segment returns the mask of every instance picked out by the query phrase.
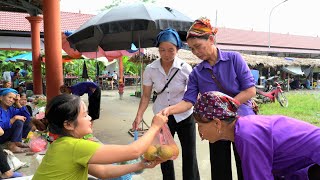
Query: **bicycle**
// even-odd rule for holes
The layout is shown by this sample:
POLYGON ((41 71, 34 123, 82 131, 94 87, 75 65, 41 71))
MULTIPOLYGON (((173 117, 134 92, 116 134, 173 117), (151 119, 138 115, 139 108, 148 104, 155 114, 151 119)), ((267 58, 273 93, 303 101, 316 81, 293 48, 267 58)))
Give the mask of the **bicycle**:
POLYGON ((283 89, 282 91, 281 84, 283 83, 275 82, 275 86, 273 86, 271 90, 267 92, 260 90, 259 87, 256 86, 256 96, 257 102, 261 102, 262 100, 262 103, 275 102, 276 99, 282 107, 288 107, 288 100, 285 95, 283 89))

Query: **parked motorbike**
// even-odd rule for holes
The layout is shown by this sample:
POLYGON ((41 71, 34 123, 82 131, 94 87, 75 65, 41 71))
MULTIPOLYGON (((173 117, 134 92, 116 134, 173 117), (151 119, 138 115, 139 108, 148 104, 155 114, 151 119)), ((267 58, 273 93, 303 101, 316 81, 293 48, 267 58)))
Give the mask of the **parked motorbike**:
POLYGON ((264 92, 265 88, 261 89, 261 86, 256 86, 256 101, 259 103, 266 103, 275 102, 276 99, 282 107, 288 107, 288 99, 287 99, 281 86, 282 82, 274 82, 274 85, 270 87, 270 90, 264 92))

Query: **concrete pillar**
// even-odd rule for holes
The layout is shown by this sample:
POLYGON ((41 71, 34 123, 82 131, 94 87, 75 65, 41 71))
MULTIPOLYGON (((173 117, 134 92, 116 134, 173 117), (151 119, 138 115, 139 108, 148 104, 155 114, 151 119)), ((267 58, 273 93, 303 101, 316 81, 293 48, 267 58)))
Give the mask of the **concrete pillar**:
POLYGON ((44 20, 45 52, 45 56, 46 60, 45 61, 46 83, 46 87, 47 99, 49 100, 53 97, 60 94, 59 88, 63 83, 62 55, 61 50, 62 50, 61 29, 60 6, 60 0, 43 0, 43 16, 44 20))
POLYGON ((33 79, 33 91, 35 95, 41 95, 43 94, 42 81, 41 65, 40 44, 40 24, 42 21, 42 17, 40 16, 31 16, 25 18, 30 22, 31 26, 31 34, 32 54, 32 59, 33 79))

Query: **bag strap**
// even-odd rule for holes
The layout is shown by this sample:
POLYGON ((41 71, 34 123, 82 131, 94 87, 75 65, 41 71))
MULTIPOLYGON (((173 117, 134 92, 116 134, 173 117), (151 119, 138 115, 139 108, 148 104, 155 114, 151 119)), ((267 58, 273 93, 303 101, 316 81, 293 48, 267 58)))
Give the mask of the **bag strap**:
MULTIPOLYGON (((156 95, 158 95, 162 93, 168 86, 168 85, 171 81, 173 78, 177 73, 180 69, 177 69, 170 79, 169 80, 165 85, 162 90, 158 93, 156 91, 156 95)), ((184 64, 182 61, 181 66, 181 68, 183 64, 184 64)))
MULTIPOLYGON (((234 97, 234 95, 224 88, 214 75, 211 69, 208 69, 209 73, 210 71, 211 76, 214 81, 218 86, 220 90, 224 93, 225 93, 230 96, 233 97, 234 97)), ((244 103, 242 103, 250 107, 254 107, 251 105, 250 105, 246 102, 244 103)), ((253 101, 251 100, 250 100, 251 102, 253 101)))
POLYGON ((224 88, 218 80, 214 75, 211 69, 208 69, 208 70, 210 73, 212 78, 216 84, 222 92, 227 94, 228 95, 232 97, 234 97, 234 95, 224 88))

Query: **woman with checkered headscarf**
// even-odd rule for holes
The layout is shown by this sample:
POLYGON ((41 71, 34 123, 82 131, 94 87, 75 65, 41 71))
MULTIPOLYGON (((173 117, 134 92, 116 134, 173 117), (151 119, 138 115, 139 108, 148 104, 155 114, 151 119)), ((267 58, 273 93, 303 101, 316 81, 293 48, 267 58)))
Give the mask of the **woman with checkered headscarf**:
POLYGON ((244 179, 249 180, 253 179, 262 180, 284 179, 289 180, 295 179, 300 180, 315 179, 320 179, 320 128, 311 124, 289 117, 278 115, 266 116, 258 115, 238 116, 237 110, 240 104, 237 100, 225 94, 215 91, 211 91, 203 93, 194 105, 194 116, 197 123, 200 137, 213 143, 220 140, 228 140, 234 142, 237 151, 238 151, 242 164, 242 170, 244 179))
MULTIPOLYGON (((187 33, 187 37, 186 37, 188 45, 193 54, 203 61, 194 68, 190 75, 187 90, 181 102, 173 106, 163 109, 163 114, 168 115, 183 112, 189 110, 196 102, 198 94, 202 94, 209 91, 220 91, 238 100, 241 104, 237 112, 237 113, 242 116, 254 114, 250 101, 250 99, 256 95, 254 78, 247 64, 238 52, 227 51, 223 51, 216 47, 215 43, 216 41, 217 28, 212 27, 208 18, 198 18, 193 24, 187 33)), ((214 143, 209 143, 210 150, 211 172, 212 179, 225 180, 232 180, 231 155, 231 141, 218 141, 214 143)), ((234 151, 236 160, 237 167, 238 179, 242 180, 241 163, 236 151, 234 151)))

